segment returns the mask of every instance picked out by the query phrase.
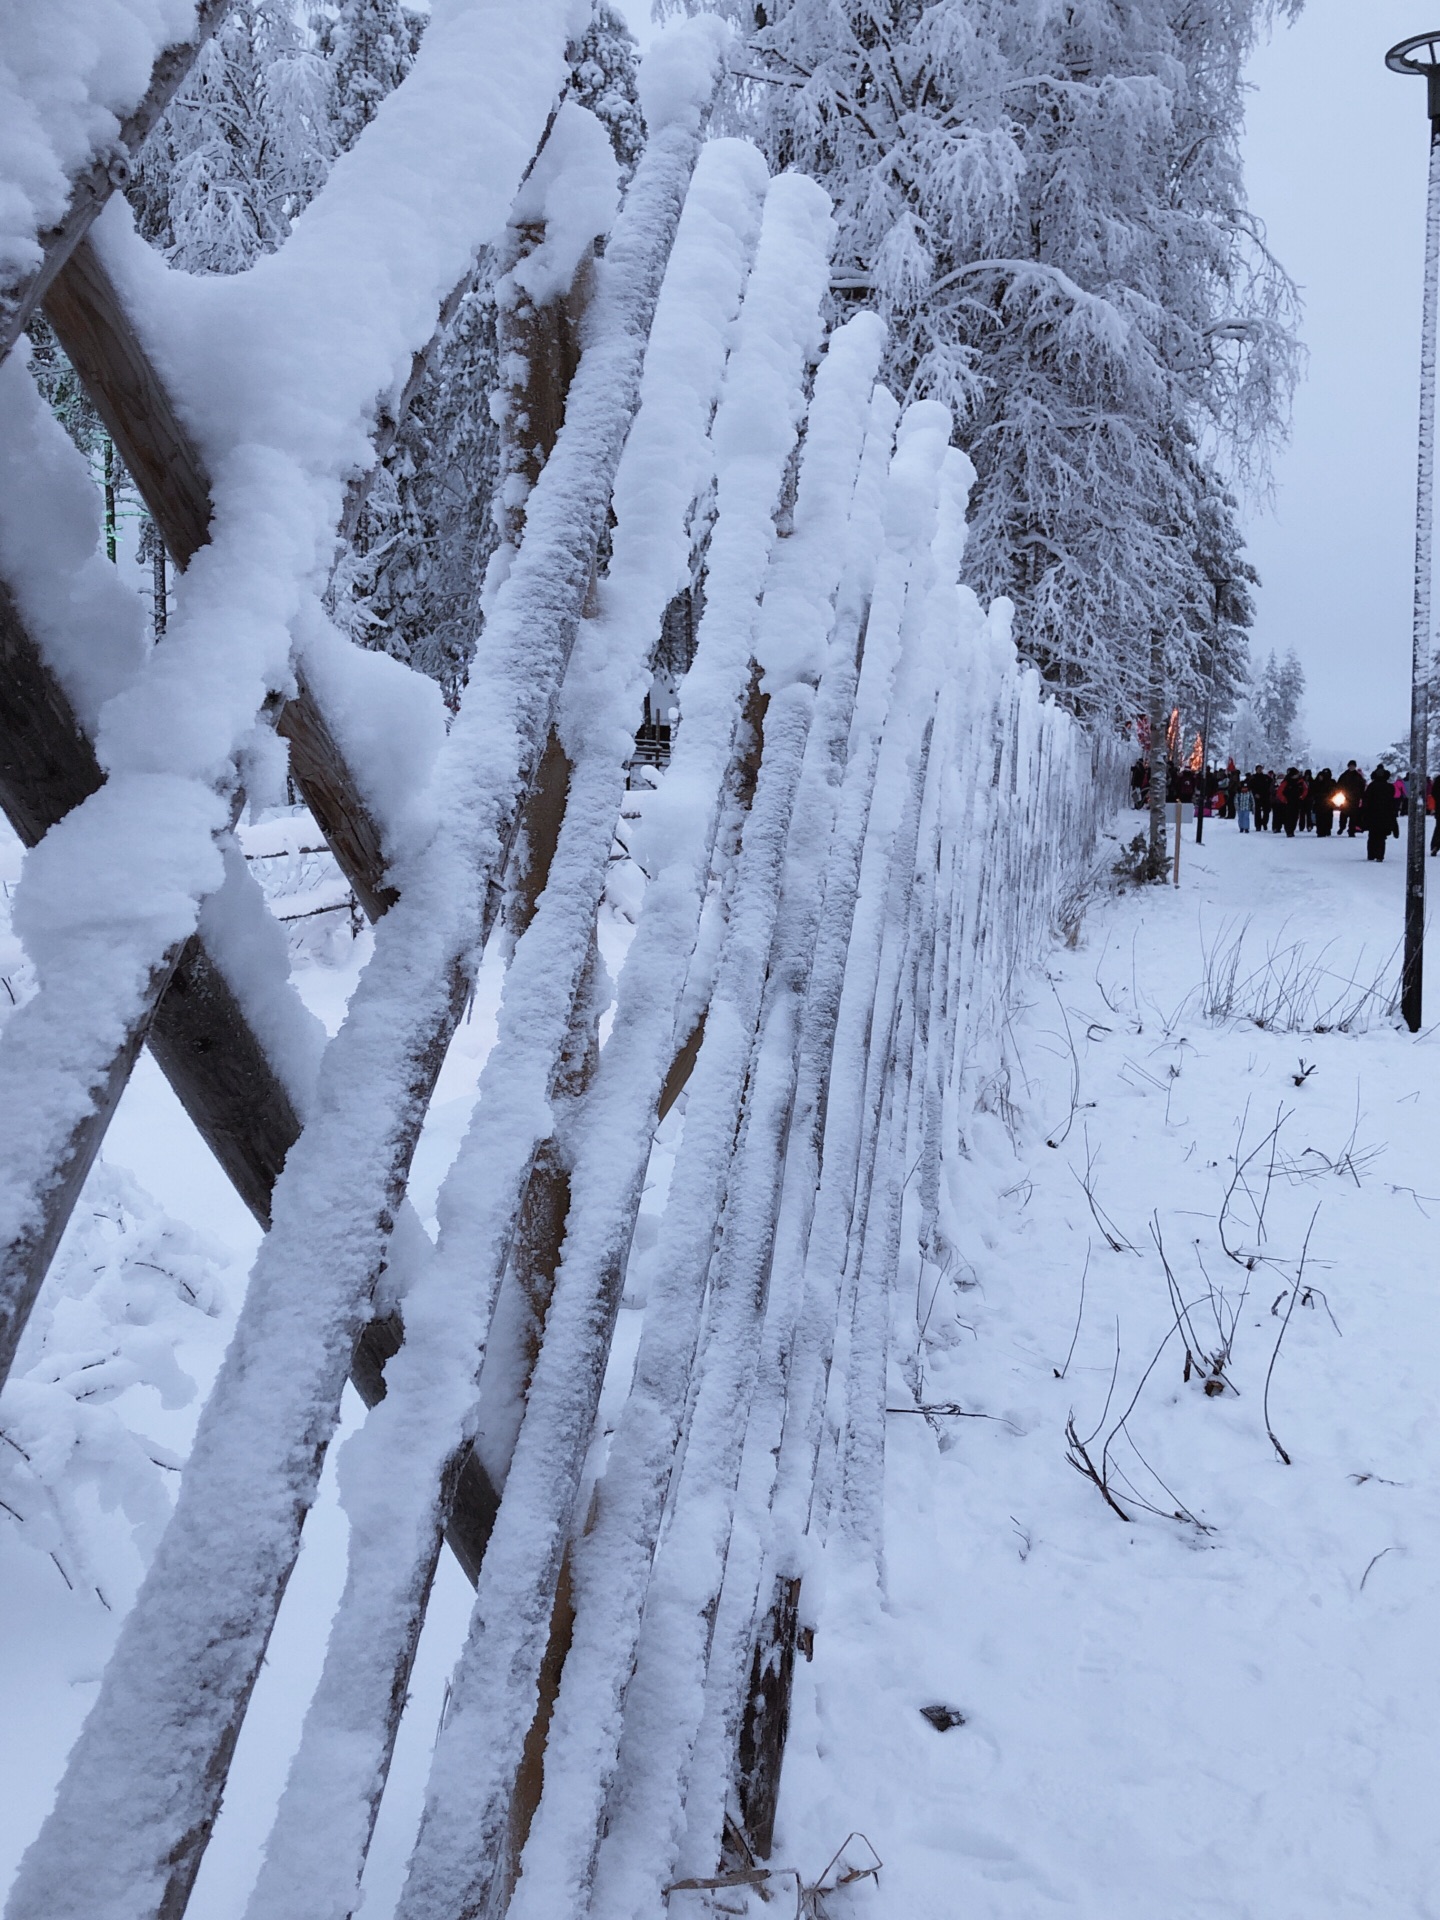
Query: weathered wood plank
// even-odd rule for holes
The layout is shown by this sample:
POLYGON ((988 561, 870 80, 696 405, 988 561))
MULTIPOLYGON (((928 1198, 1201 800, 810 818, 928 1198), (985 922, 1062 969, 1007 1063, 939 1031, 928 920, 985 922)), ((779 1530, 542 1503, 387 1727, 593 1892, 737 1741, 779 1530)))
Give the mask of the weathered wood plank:
POLYGON ((54 277, 43 302, 46 316, 126 463, 177 567, 183 569, 208 539, 212 511, 209 478, 91 240, 81 239, 54 277))
POLYGON ((799 1605, 801 1582, 796 1577, 777 1580, 756 1641, 748 1695, 738 1743, 737 1786, 742 1830, 755 1859, 768 1860, 773 1848, 781 1773, 789 1731, 795 1659, 799 1640, 799 1605))
POLYGON ((91 742, 83 731, 64 692, 48 669, 5 583, 0 580, 0 804, 26 848, 34 846, 55 823, 102 784, 102 776, 91 742))
POLYGON ((201 48, 222 23, 234 0, 200 0, 193 29, 188 39, 163 48, 156 62, 145 95, 120 128, 117 146, 105 155, 97 156, 73 181, 69 206, 59 225, 39 235, 44 259, 31 275, 0 289, 0 361, 7 356, 76 246, 82 241, 113 191, 126 184, 132 161, 187 76, 201 48))

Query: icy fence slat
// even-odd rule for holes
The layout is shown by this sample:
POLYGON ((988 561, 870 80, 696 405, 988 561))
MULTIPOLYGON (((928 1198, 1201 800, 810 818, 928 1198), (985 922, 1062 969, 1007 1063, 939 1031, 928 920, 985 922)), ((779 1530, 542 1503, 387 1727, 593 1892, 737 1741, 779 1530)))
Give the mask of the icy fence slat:
POLYGON ((718 511, 710 548, 708 591, 694 664, 685 682, 676 752, 646 836, 644 862, 651 875, 644 908, 619 984, 615 1022, 576 1128, 567 1236, 526 1409, 431 1776, 425 1814, 399 1910, 408 1920, 481 1907, 503 1853, 510 1790, 533 1715, 558 1576, 599 1394, 663 1081, 671 1063, 675 1022, 696 937, 752 646, 756 607, 775 537, 773 514, 798 423, 802 369, 819 332, 818 309, 828 269, 829 205, 812 183, 787 175, 769 187, 760 239, 713 433, 718 511))
MULTIPOLYGON (((618 1748, 620 1712, 635 1655, 642 1607, 695 1357, 717 1218, 731 1219, 730 1183, 736 1121, 753 1061, 773 943, 784 946, 792 992, 800 993, 814 934, 814 917, 793 911, 777 932, 787 845, 814 809, 811 792, 830 771, 810 727, 819 667, 832 628, 852 499, 882 340, 878 321, 865 315, 832 337, 808 414, 792 535, 777 551, 767 580, 755 649, 769 693, 761 774, 745 823, 703 1043, 687 1095, 684 1135, 651 1268, 655 1277, 629 1396, 607 1460, 603 1495, 574 1557, 574 1629, 547 1744, 545 1790, 524 1855, 520 1884, 510 1910, 514 1920, 573 1910, 583 1901, 618 1748)), ((829 650, 853 664, 856 633, 852 625, 829 650)), ((823 869, 817 858, 807 875, 813 888, 823 869)))
POLYGON ((545 889, 507 972, 496 1044, 487 1058, 469 1131, 441 1190, 439 1247, 405 1297, 406 1344, 386 1370, 387 1393, 341 1461, 342 1499, 351 1523, 347 1585, 330 1634, 325 1663, 248 1911, 249 1920, 340 1920, 352 1910, 404 1697, 439 1537, 448 1467, 476 1428, 476 1378, 487 1341, 490 1313, 536 1147, 546 1135, 571 1012, 588 958, 648 664, 666 605, 688 576, 688 513, 704 482, 708 422, 758 228, 766 169, 752 147, 715 141, 701 153, 672 251, 647 350, 640 407, 617 472, 611 566, 600 590, 600 613, 584 622, 567 675, 561 729, 573 760, 565 815, 545 889))

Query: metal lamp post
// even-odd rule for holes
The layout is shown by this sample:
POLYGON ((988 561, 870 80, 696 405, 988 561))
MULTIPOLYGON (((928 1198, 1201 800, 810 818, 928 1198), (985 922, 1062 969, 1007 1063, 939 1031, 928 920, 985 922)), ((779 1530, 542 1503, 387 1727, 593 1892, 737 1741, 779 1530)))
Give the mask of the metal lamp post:
POLYGON ((1404 948, 1400 1010, 1412 1033, 1421 1026, 1425 900, 1425 787, 1428 745, 1434 502, 1437 324, 1440 315, 1440 33, 1413 36, 1390 50, 1385 60, 1393 72, 1423 75, 1427 81, 1427 107, 1431 125, 1423 314, 1412 659, 1412 693, 1407 833, 1404 948))

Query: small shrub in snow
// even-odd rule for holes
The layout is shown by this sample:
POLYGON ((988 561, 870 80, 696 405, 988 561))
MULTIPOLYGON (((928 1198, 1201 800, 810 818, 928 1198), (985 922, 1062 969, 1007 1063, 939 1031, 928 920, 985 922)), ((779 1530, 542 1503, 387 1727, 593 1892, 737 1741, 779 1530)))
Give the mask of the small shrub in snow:
POLYGON ((1272 1032, 1359 1033, 1394 1019, 1397 970, 1393 951, 1374 970, 1342 972, 1329 963, 1333 941, 1315 949, 1300 941, 1270 944, 1257 962, 1246 950, 1250 921, 1228 929, 1203 947, 1205 972, 1200 1001, 1205 1018, 1213 1022, 1246 1021, 1272 1032))

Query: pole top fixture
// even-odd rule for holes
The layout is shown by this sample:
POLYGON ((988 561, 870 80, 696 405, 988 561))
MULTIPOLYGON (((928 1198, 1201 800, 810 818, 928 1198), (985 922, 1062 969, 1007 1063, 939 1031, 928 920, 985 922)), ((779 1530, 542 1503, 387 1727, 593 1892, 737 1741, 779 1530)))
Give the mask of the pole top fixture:
POLYGON ((1428 113, 1433 124, 1440 128, 1440 30, 1413 36, 1392 47, 1386 55, 1386 65, 1392 72, 1425 76, 1428 83, 1428 113))

